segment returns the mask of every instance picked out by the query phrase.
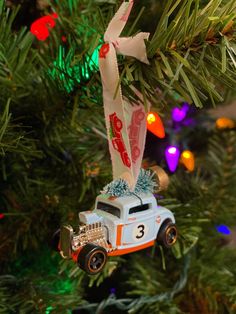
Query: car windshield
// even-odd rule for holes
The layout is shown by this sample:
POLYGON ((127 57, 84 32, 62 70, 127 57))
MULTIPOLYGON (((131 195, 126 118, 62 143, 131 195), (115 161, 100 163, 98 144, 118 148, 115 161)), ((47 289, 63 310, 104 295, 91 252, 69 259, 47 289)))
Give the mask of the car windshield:
POLYGON ((102 202, 98 202, 97 205, 97 209, 104 211, 113 215, 119 218, 120 218, 120 210, 116 207, 109 204, 104 203, 102 202))

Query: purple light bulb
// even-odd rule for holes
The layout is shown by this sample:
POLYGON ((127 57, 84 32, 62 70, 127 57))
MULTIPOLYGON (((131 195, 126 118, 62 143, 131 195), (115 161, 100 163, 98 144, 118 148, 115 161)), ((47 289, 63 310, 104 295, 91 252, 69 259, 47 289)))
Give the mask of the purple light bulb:
POLYGON ((175 146, 170 146, 166 148, 165 153, 166 160, 168 167, 171 172, 175 172, 176 169, 178 165, 180 154, 180 153, 179 149, 175 146))
POLYGON ((189 105, 186 103, 184 103, 181 108, 175 107, 172 109, 172 120, 176 122, 179 122, 185 119, 187 113, 189 109, 189 105))

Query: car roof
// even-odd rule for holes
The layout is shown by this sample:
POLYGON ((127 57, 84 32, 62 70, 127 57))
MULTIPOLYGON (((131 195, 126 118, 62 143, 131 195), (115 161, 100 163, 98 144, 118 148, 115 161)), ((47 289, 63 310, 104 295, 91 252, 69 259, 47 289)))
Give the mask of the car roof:
POLYGON ((100 194, 97 198, 96 200, 99 202, 103 202, 120 208, 128 207, 128 208, 136 206, 141 205, 141 201, 140 198, 142 199, 142 203, 144 204, 151 203, 153 200, 153 194, 151 193, 141 193, 143 194, 131 195, 119 197, 111 197, 110 195, 106 194, 100 194))

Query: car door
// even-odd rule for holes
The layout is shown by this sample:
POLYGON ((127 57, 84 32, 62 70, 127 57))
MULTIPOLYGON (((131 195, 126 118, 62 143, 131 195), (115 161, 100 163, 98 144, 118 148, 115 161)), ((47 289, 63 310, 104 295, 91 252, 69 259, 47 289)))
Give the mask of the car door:
POLYGON ((129 247, 137 246, 147 242, 152 241, 155 237, 154 227, 155 223, 155 213, 152 208, 151 204, 144 204, 132 207, 128 210, 126 222, 123 228, 122 245, 129 247))

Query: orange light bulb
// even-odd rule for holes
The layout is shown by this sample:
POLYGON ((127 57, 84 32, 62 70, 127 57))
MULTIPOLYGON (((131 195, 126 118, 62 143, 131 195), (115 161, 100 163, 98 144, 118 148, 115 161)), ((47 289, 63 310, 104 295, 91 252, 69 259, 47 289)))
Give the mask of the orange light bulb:
POLYGON ((180 162, 181 163, 185 166, 187 170, 191 172, 192 171, 194 170, 195 166, 195 160, 194 155, 191 151, 187 150, 186 150, 181 153, 180 162))
POLYGON ((223 118, 218 118, 216 121, 216 127, 219 129, 231 129, 235 127, 235 124, 233 120, 228 118, 222 117, 223 118))
POLYGON ((191 154, 192 155, 190 151, 184 151, 183 154, 182 152, 183 158, 187 159, 191 158, 191 154))
POLYGON ((161 120, 161 119, 158 114, 154 112, 150 112, 147 117, 147 129, 155 135, 160 138, 164 138, 165 136, 165 132, 163 124, 161 120))

